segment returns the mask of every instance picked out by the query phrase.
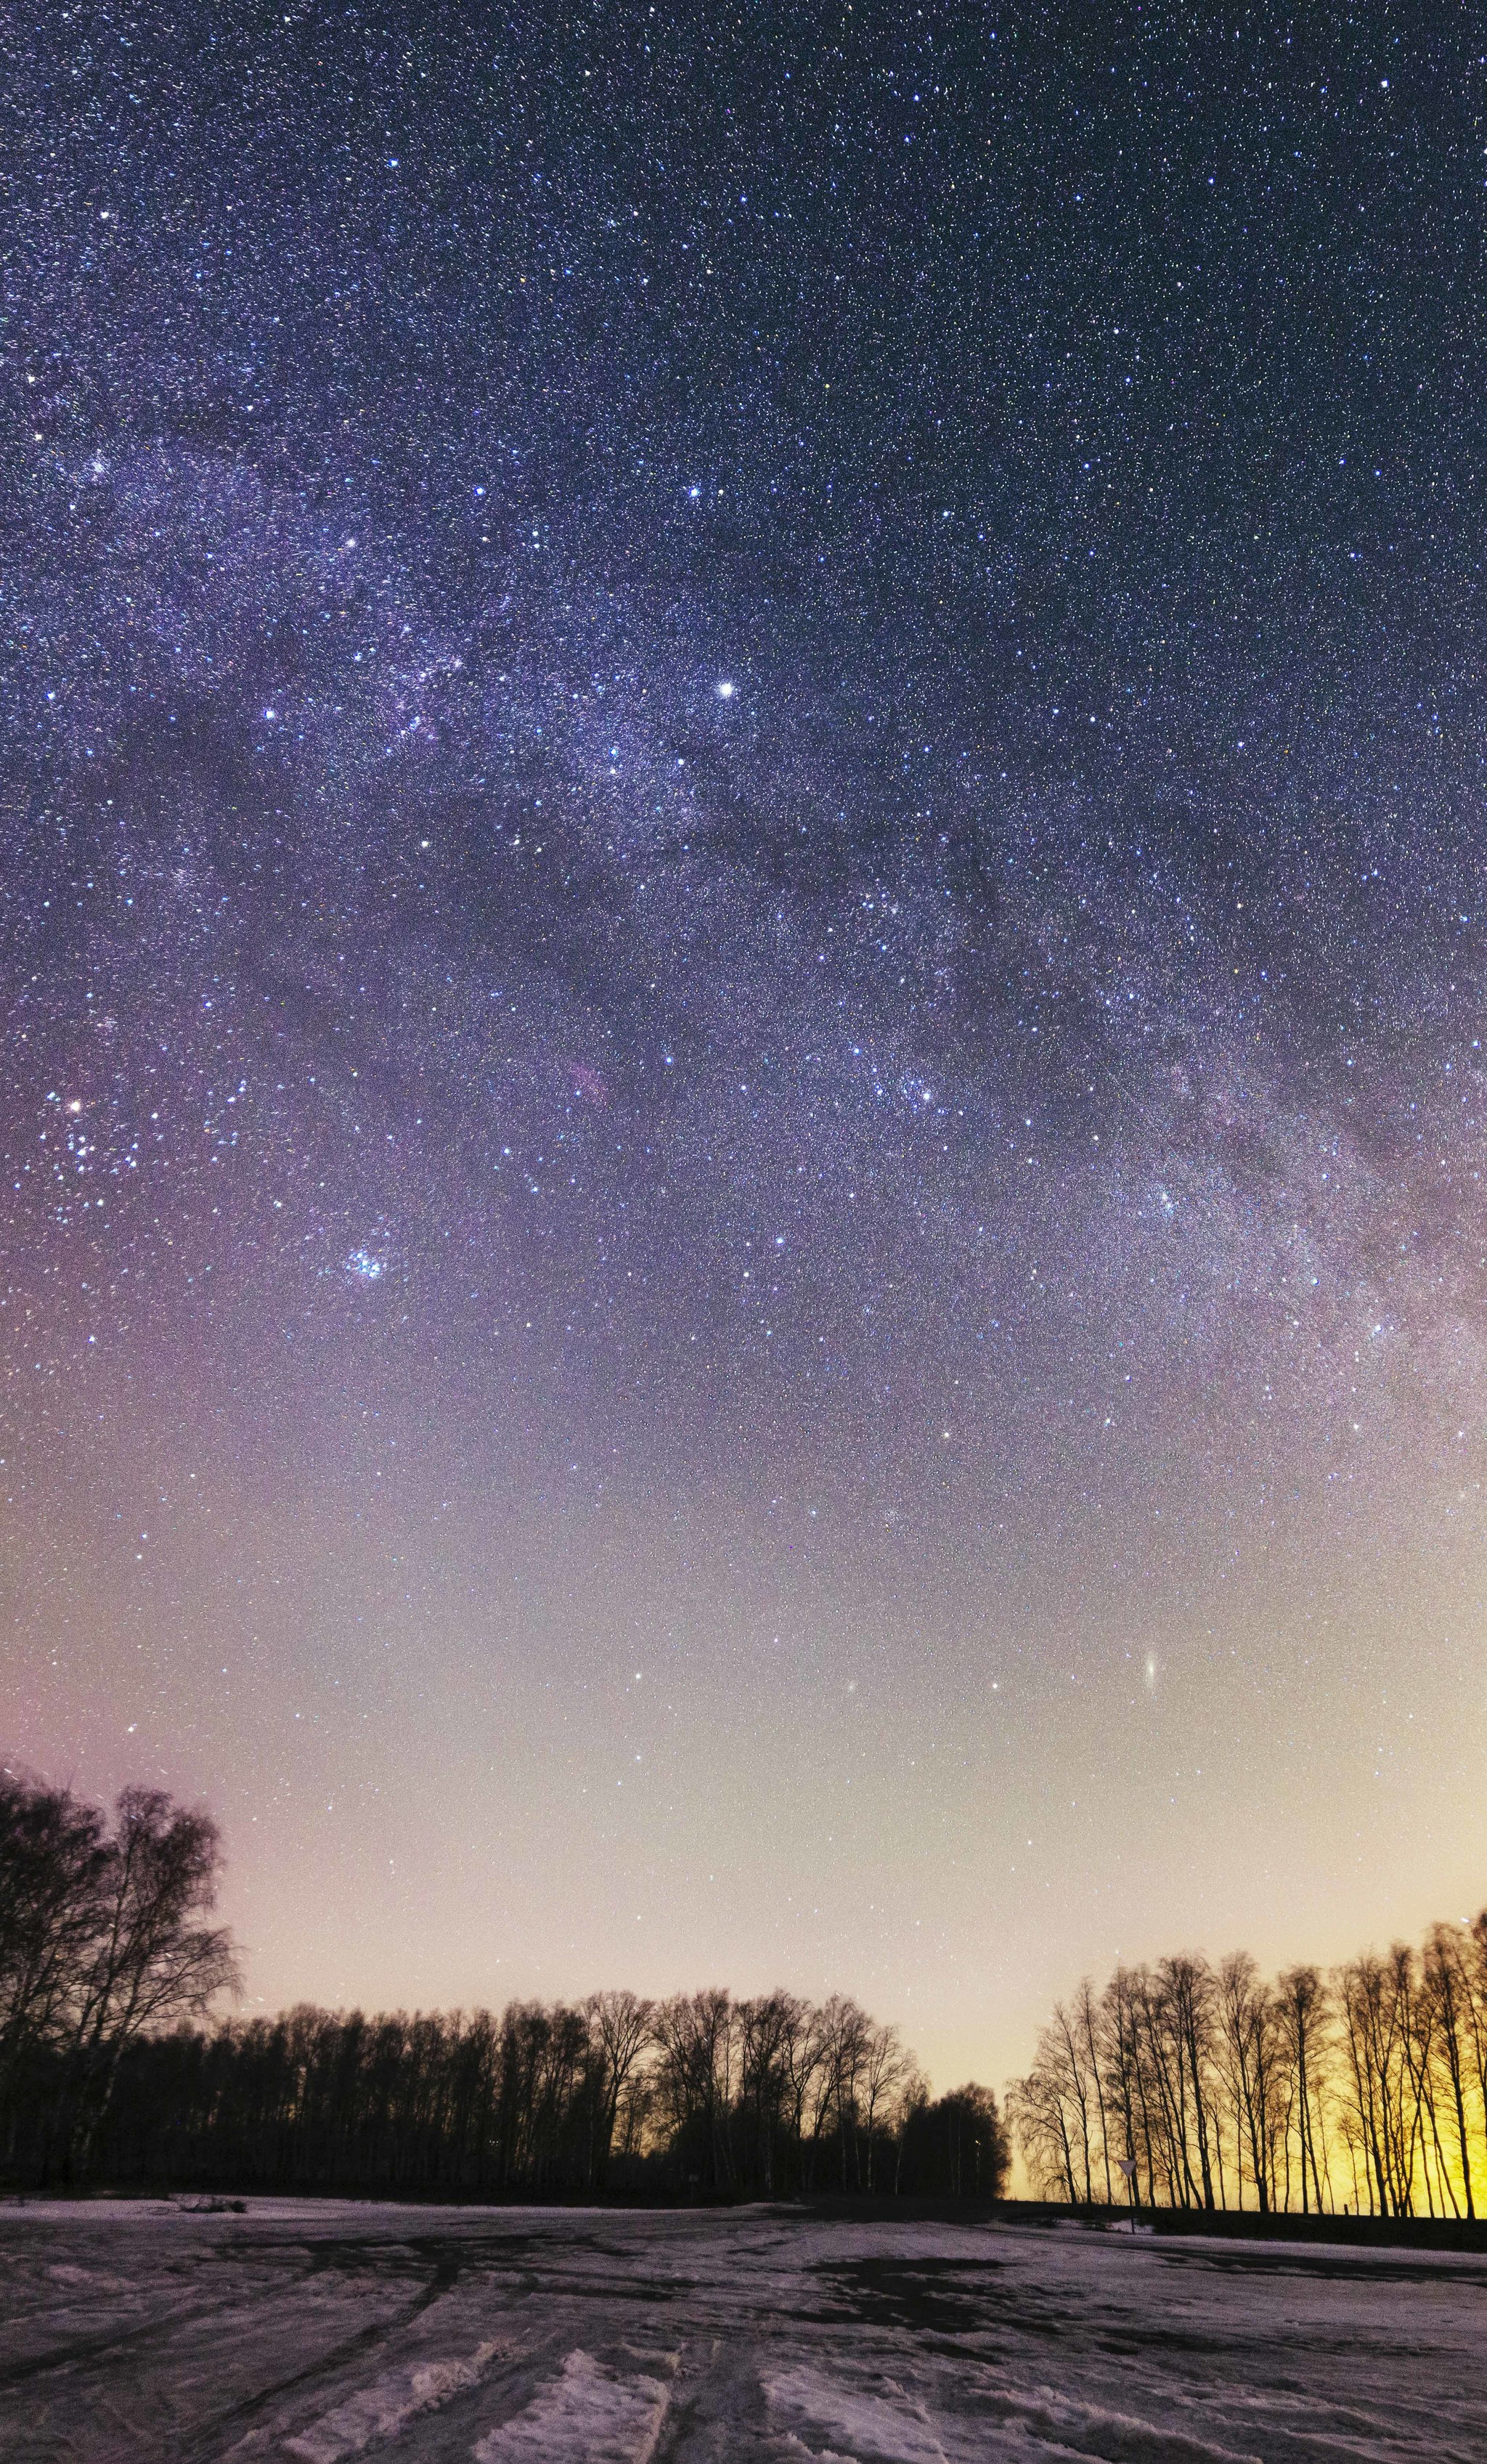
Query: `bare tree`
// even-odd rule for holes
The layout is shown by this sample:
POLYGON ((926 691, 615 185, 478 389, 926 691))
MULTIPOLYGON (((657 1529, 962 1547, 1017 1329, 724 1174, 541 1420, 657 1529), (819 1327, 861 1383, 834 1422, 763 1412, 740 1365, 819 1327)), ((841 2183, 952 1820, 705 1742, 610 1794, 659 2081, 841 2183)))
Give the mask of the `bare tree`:
POLYGON ((822 2116, 831 2095, 831 2075, 828 2060, 828 2035, 818 2013, 805 2005, 796 2005, 788 2027, 782 2035, 780 2052, 791 2133, 801 2158, 803 2189, 813 2188, 815 2151, 820 2140, 822 2116))
POLYGON ((1156 2167, 1151 2103, 1148 2095, 1148 2072, 1142 2050, 1142 1996, 1129 1971, 1118 1966, 1098 2004, 1097 2037, 1108 2108, 1121 2142, 1115 2152, 1137 2166, 1137 2179, 1144 2159, 1146 2203, 1156 2204, 1156 2167))
POLYGON ((1077 1990, 1073 2013, 1061 2003, 1055 2003, 1044 2054, 1070 2122, 1071 2148, 1077 2155, 1081 2197, 1087 2202, 1094 2202, 1094 2149, 1091 2130, 1103 2102, 1098 2091, 1098 2065, 1094 2062, 1092 2044, 1087 2050, 1083 2012, 1087 2008, 1092 1988, 1086 1978, 1077 1990))
POLYGON ((1434 1925, 1420 1951, 1402 1944, 1345 1964, 1328 1983, 1313 1966, 1298 1965, 1270 1984, 1248 1953, 1233 1952, 1215 1968, 1192 1953, 1114 1972, 1100 1992, 1084 1982, 1040 2033, 1031 2072, 1009 2087, 1008 2113, 1035 2188, 1074 2202, 1102 2197, 1115 2159, 1130 2164, 1149 2204, 1326 2211, 1336 2206, 1333 2165, 1355 2203, 1404 2215, 1420 2207, 1435 2216, 1479 2213, 1478 2182, 1487 2176, 1487 1914, 1470 1925, 1434 1925))
POLYGON ((1279 2025, 1290 2097, 1290 2131, 1294 2131, 1298 2151, 1302 2211, 1324 2209, 1318 2151, 1325 2137, 1324 2088, 1331 2001, 1316 1968, 1301 1964, 1282 1973, 1277 1986, 1279 2025))
POLYGON ((723 1989, 673 1996, 655 2007, 652 2032, 658 2055, 657 2084, 676 2134, 684 2137, 697 2158, 699 2178, 708 2189, 730 2188, 733 2170, 729 2127, 733 2065, 733 2003, 723 1989))
POLYGON ((1027 2076, 1009 2086, 1008 2114, 1034 2184, 1044 2196, 1064 2197, 1073 2205, 1081 2195, 1081 2185, 1076 2180, 1076 2108, 1068 2091, 1068 2076, 1060 2036, 1047 2028, 1040 2034, 1034 2063, 1027 2076))
POLYGON ((777 1991, 740 2006, 740 2099, 756 2175, 767 2196, 775 2191, 777 2152, 790 2129, 793 2082, 792 2053, 807 2033, 808 2015, 804 2004, 788 1992, 777 1991))
POLYGON ((1230 2095, 1235 2153, 1237 2202, 1243 2206, 1243 2160, 1247 2147, 1257 2208, 1267 2213, 1273 2202, 1279 2023, 1274 1991, 1262 1980, 1253 1956, 1238 1951, 1222 1961, 1216 1978, 1218 2057, 1230 2095))
POLYGON ((624 1990, 593 1993, 584 2007, 598 2056, 599 2084, 594 2177, 601 2186, 606 2181, 621 2102, 651 2038, 654 2005, 624 1990))
POLYGON ((824 2038, 824 2071, 829 2083, 829 2097, 821 2108, 822 2120, 829 2112, 835 2123, 842 2189, 861 2186, 859 2088, 873 2023, 852 1998, 833 1994, 824 2006, 820 2015, 824 2038), (854 2180, 849 2184, 849 2158, 854 2180))
POLYGON ((1406 2146, 1407 2092, 1404 2030, 1396 1966, 1370 1952, 1342 1966, 1337 1974, 1338 2004, 1346 2057, 1345 2084, 1368 2163, 1379 2211, 1385 2215, 1410 2213, 1410 2172, 1406 2146))
POLYGON ((1474 2056, 1477 2050, 1473 2028, 1473 1985, 1470 1933, 1466 1927, 1437 1924, 1430 1929, 1423 1955, 1424 1988, 1432 2008, 1437 2067, 1443 2075, 1455 2138, 1455 2152, 1467 2218, 1475 2218, 1473 2145, 1468 2119, 1468 2103, 1475 2086, 1481 2095, 1480 2083, 1474 2078, 1474 2056))
POLYGON ((866 2127, 867 2160, 866 2189, 874 2190, 879 2133, 890 2127, 896 2141, 902 2133, 902 2101, 911 2081, 917 2082, 917 2069, 895 2026, 870 2024, 865 2039, 860 2082, 863 2117, 866 2127))
POLYGON ((82 1974, 70 2052, 80 2073, 78 2124, 82 2158, 112 2099, 121 2057, 131 2042, 177 2022, 203 2015, 219 1993, 237 1985, 239 1973, 228 1930, 202 1923, 215 1905, 221 1864, 220 1834, 211 1815, 178 1806, 163 1792, 128 1788, 120 1796, 100 1893, 98 1930, 82 1974))
POLYGON ((112 1854, 100 1810, 78 1802, 66 1790, 52 1790, 12 1772, 0 1773, 0 2105, 8 2107, 21 2065, 28 2056, 65 2044, 77 2028, 86 1978, 104 1919, 112 1854))

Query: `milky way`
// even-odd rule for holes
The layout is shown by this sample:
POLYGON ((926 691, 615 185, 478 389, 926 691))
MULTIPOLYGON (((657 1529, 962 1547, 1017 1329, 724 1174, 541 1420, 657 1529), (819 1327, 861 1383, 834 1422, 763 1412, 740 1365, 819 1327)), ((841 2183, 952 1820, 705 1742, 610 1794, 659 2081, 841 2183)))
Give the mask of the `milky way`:
POLYGON ((1453 1904, 1485 1845, 1468 1777, 1484 1740, 1479 1556, 1484 1356, 1480 497, 1484 65, 1457 30, 1367 8, 1319 34, 1270 11, 544 11, 79 8, 6 43, 3 1069, 9 1737, 32 1763, 99 1785, 154 1773, 224 1815, 255 1991, 409 2000, 719 1975, 856 1987, 964 2066, 1019 2054, 1018 2013, 1086 1960, 1225 1929, 1321 1953, 1453 1904))

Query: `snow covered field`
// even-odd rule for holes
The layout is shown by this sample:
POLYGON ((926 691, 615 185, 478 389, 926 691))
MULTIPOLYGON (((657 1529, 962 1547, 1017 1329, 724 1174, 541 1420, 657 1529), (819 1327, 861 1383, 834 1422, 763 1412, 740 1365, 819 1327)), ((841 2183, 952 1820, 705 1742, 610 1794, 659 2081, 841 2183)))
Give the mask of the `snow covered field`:
POLYGON ((764 2207, 723 2213, 436 2210, 264 2199, 243 2215, 191 2213, 158 2203, 0 2209, 0 2450, 9 2464, 279 2458, 318 2464, 374 2454, 421 2464, 662 2464, 662 2459, 859 2459, 859 2464, 969 2464, 969 2459, 1108 2458, 1123 2464, 1212 2464, 1212 2458, 1487 2460, 1487 2260, 1434 2255, 1140 2238, 1106 2233, 804 2220, 764 2207))

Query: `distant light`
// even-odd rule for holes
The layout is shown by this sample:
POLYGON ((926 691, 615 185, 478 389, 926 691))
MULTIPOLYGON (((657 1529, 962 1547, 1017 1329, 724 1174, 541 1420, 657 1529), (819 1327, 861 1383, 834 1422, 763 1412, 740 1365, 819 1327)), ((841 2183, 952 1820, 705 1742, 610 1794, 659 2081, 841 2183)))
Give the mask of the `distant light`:
POLYGON ((719 680, 716 690, 719 697, 724 700, 729 700, 735 696, 737 689, 735 682, 728 679, 719 680))

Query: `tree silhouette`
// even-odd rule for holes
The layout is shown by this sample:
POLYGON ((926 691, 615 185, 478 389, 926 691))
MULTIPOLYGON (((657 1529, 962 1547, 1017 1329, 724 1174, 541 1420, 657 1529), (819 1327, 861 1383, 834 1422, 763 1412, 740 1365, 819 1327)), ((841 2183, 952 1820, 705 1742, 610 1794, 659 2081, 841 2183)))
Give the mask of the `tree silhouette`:
POLYGON ((220 1835, 210 1815, 178 1806, 164 1793, 128 1788, 118 1799, 111 1832, 100 1811, 11 1771, 0 1776, 0 2110, 10 2149, 27 2118, 46 2110, 42 2169, 84 2170, 112 2103, 122 2059, 132 2046, 185 2019, 201 2016, 237 1975, 227 1931, 203 1923, 214 1904, 221 1861, 220 1835))
POLYGON ((1115 1972, 1098 1995, 1086 1979, 1040 2034, 1032 2069, 1010 2089, 1008 2112, 1033 2186, 1049 2197, 1104 2205, 1111 2201, 1109 2167, 1131 2161, 1145 2204, 1324 2213, 1344 2207, 1387 2215, 1476 2216, 1487 2189, 1487 1913, 1469 1925, 1432 1925, 1421 1949, 1403 1944, 1343 1963, 1329 1976, 1303 1963, 1267 1982, 1249 1953, 1233 1952, 1214 1967, 1195 1953, 1115 1972))

